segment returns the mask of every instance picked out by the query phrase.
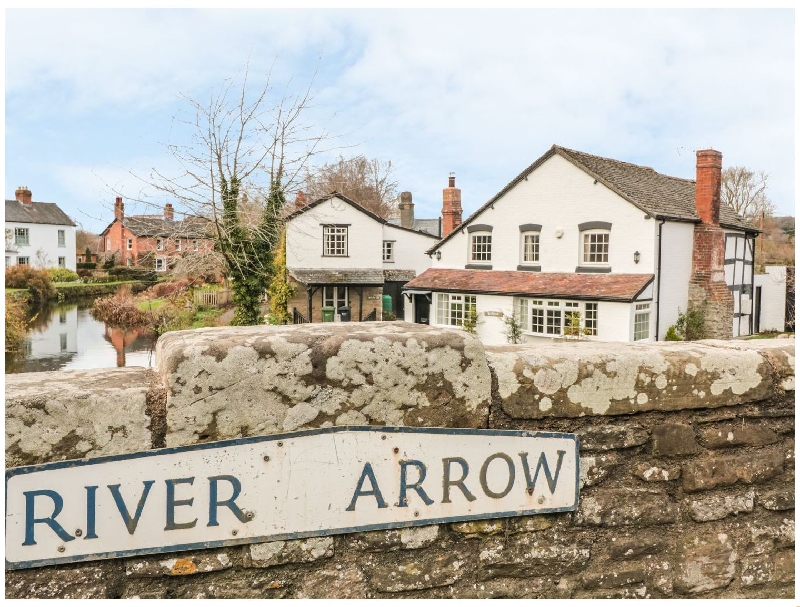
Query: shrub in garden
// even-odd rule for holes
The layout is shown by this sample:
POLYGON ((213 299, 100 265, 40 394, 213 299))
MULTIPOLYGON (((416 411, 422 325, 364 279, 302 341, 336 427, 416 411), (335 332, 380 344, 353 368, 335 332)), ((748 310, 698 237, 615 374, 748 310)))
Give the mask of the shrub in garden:
POLYGON ((26 308, 24 303, 6 294, 5 303, 5 352, 13 352, 19 350, 24 340, 27 328, 26 315, 26 308))
POLYGON ((59 283, 62 282, 74 282, 80 280, 80 276, 75 272, 66 268, 52 268, 47 270, 53 282, 59 283))
POLYGON ((6 288, 11 288, 28 289, 32 300, 36 302, 40 302, 55 298, 56 290, 48 270, 36 269, 27 265, 17 265, 6 270, 5 284, 6 288))

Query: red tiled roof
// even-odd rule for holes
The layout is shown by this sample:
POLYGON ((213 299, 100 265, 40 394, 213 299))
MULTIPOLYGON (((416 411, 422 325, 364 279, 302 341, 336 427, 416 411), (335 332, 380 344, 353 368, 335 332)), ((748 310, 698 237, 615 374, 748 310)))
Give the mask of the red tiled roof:
POLYGON ((551 273, 513 271, 438 269, 431 268, 404 285, 404 289, 427 290, 445 292, 482 293, 491 294, 514 295, 620 301, 632 301, 654 278, 654 274, 613 274, 551 273))

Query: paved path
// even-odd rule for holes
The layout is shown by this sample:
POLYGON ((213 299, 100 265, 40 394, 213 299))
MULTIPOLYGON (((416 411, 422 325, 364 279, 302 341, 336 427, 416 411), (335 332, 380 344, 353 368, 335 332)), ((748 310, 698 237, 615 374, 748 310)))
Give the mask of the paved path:
MULTIPOLYGON (((217 320, 217 326, 229 326, 234 314, 235 308, 231 308, 222 314, 217 320)), ((264 303, 260 307, 262 314, 266 314, 268 310, 268 304, 264 303)))

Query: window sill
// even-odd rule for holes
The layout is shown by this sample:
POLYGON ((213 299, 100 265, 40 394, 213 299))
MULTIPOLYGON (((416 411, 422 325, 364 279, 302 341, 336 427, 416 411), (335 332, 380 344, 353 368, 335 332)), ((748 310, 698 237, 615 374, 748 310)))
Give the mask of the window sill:
POLYGON ((464 269, 481 270, 491 270, 493 266, 489 263, 473 263, 471 264, 466 264, 464 269))
POLYGON ((612 269, 610 266, 577 266, 575 270, 576 273, 611 273, 612 269))
POLYGON ((330 255, 322 254, 322 257, 333 258, 347 258, 350 256, 348 255, 330 255))
POLYGON ((517 271, 542 272, 541 271, 541 266, 539 265, 518 265, 517 267, 517 271))

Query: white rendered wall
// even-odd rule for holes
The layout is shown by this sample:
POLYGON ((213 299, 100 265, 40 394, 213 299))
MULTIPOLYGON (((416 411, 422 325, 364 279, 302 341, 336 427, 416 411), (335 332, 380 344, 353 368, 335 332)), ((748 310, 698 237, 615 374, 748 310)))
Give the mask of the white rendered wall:
MULTIPOLYGON (((663 261, 660 280, 660 314, 658 332, 658 339, 663 340, 669 326, 675 324, 678 318, 679 311, 685 313, 688 305, 688 288, 692 270, 692 260, 694 229, 694 224, 678 222, 665 222, 662 229, 662 255, 663 261)), ((656 221, 656 234, 655 245, 657 258, 658 242, 657 238, 658 230, 656 221)), ((654 324, 655 314, 655 307, 651 313, 651 319, 654 324)), ((658 282, 658 275, 654 280, 658 282)))
POLYGON ((6 252, 6 256, 10 257, 10 266, 17 265, 17 257, 28 257, 30 265, 35 267, 40 265, 37 259, 37 253, 41 251, 47 262, 41 267, 50 268, 58 267, 58 257, 65 257, 65 267, 74 271, 76 270, 76 239, 74 226, 45 224, 23 223, 5 222, 5 229, 12 231, 11 241, 12 247, 17 249, 16 253, 6 252), (15 228, 27 228, 29 232, 29 245, 14 245, 14 238, 13 233, 15 228), (65 230, 65 246, 58 246, 58 230, 65 230))
POLYGON ((785 327, 786 283, 786 266, 765 266, 765 274, 755 274, 755 287, 761 287, 761 300, 760 331, 776 331, 783 332, 785 327))
MULTIPOLYGON (((582 265, 581 240, 578 224, 589 221, 603 221, 613 223, 610 234, 609 261, 613 273, 654 273, 654 245, 657 220, 644 218, 645 214, 568 161, 556 155, 549 159, 497 201, 474 220, 472 224, 487 224, 492 226, 492 270, 516 270, 520 263, 521 237, 518 225, 528 223, 541 224, 540 243, 540 265, 543 272, 575 272, 576 266, 582 265), (638 264, 634 263, 634 251, 639 251, 641 258, 638 264), (564 230, 561 239, 555 235, 558 229, 564 230)), ((465 229, 463 235, 459 232, 441 247, 441 260, 433 260, 432 268, 462 268, 469 263, 469 235, 465 229)))
POLYGON ((349 204, 335 198, 323 202, 308 211, 293 218, 287 225, 287 267, 301 269, 328 269, 383 268, 382 255, 383 228, 382 224, 349 204), (323 256, 323 224, 348 224, 348 256, 323 256))
POLYGON ((383 224, 383 240, 394 241, 394 262, 383 262, 382 269, 413 270, 419 275, 431 266, 431 258, 424 253, 437 242, 437 238, 398 228, 388 224, 383 224))

